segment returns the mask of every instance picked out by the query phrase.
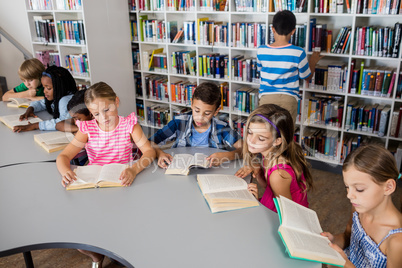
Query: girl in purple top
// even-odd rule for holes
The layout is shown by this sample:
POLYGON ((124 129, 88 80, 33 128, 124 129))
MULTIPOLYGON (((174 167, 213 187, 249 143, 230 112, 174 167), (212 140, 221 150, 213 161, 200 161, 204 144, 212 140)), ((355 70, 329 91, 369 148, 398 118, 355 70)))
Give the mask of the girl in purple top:
MULTIPOLYGON (((265 104, 260 106, 250 114, 246 124, 245 143, 243 147, 244 167, 236 172, 237 176, 244 177, 252 172, 258 183, 262 185, 266 189, 260 201, 264 205, 277 213, 273 200, 277 196, 281 195, 288 198, 308 208, 307 191, 312 188, 312 177, 308 168, 308 164, 304 156, 300 145, 294 142, 294 127, 292 117, 288 111, 274 104, 265 104), (262 161, 257 157, 260 153, 262 156, 262 161)), ((249 190, 258 199, 258 191, 256 183, 249 183, 249 190)))

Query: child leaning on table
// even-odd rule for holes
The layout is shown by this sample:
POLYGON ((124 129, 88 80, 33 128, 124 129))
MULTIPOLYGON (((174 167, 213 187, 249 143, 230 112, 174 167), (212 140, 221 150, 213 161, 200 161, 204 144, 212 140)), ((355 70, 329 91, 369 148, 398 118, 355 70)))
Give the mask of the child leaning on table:
POLYGON ((206 159, 210 160, 211 166, 219 166, 222 162, 236 159, 241 157, 242 149, 242 141, 241 137, 236 131, 232 129, 228 123, 220 120, 214 117, 219 113, 222 95, 218 87, 214 83, 206 82, 196 87, 192 97, 191 106, 192 111, 175 117, 166 126, 159 130, 150 138, 151 144, 155 149, 158 160, 158 165, 162 168, 166 168, 171 162, 173 158, 171 155, 163 151, 159 146, 171 140, 175 139, 172 148, 183 147, 210 147, 232 151, 213 153, 206 159))
POLYGON ((31 117, 36 117, 35 112, 39 112, 45 110, 53 116, 53 119, 48 120, 23 126, 15 126, 12 131, 16 132, 29 131, 38 129, 43 130, 56 130, 56 124, 61 121, 70 118, 67 108, 68 103, 77 89, 75 81, 69 71, 63 67, 51 66, 42 73, 41 81, 44 89, 45 98, 41 100, 32 102, 24 114, 20 116, 20 120, 25 120, 31 117))
POLYGON ((86 121, 94 119, 92 115, 86 106, 84 100, 86 89, 84 89, 76 92, 67 105, 67 109, 71 117, 71 118, 61 121, 56 124, 56 130, 67 132, 77 132, 78 128, 75 123, 77 120, 82 121, 86 121))
MULTIPOLYGON (((76 179, 76 174, 71 170, 70 161, 85 147, 88 155, 89 165, 102 165, 116 163, 128 164, 131 165, 120 174, 121 185, 130 186, 137 175, 155 159, 155 153, 137 121, 137 118, 133 112, 127 117, 118 116, 118 109, 120 101, 111 87, 103 82, 99 82, 90 87, 85 94, 85 104, 95 119, 88 121, 75 121, 79 129, 73 140, 60 154, 57 158, 57 167, 62 177, 62 185, 65 187, 76 179), (133 146, 131 138, 142 152, 142 156, 137 162, 133 164, 132 148, 133 146)), ((93 252, 80 250, 83 253, 91 257, 93 262, 92 267, 101 267, 104 256, 93 252)))
POLYGON ((288 110, 292 116, 293 122, 296 122, 298 102, 300 98, 299 93, 299 79, 309 80, 315 72, 315 67, 317 63, 322 57, 319 52, 313 52, 308 63, 306 54, 303 48, 288 43, 296 29, 296 18, 292 12, 285 10, 276 13, 273 19, 273 31, 275 42, 269 45, 263 45, 258 48, 257 53, 257 65, 260 72, 261 80, 259 92, 260 98, 259 105, 272 103, 288 110))
POLYGON ((24 61, 21 65, 18 70, 18 74, 23 83, 17 86, 13 89, 8 91, 3 95, 2 100, 7 102, 11 98, 27 98, 31 100, 38 100, 43 99, 44 93, 44 89, 41 83, 42 72, 46 70, 44 66, 38 59, 34 58, 30 59, 24 61))
MULTIPOLYGON (((313 181, 309 170, 307 161, 304 157, 301 147, 294 140, 294 126, 292 118, 289 112, 285 109, 273 104, 265 104, 260 106, 250 114, 245 127, 245 143, 243 147, 244 167, 237 171, 235 175, 243 178, 251 172, 261 186, 266 189, 260 201, 264 205, 277 213, 273 200, 276 197, 280 195, 284 196, 308 208, 307 191, 312 188, 313 181), (262 155, 262 166, 260 162, 258 155, 262 155)), ((249 190, 258 199, 258 191, 256 183, 249 183, 249 190)))
POLYGON ((347 192, 347 197, 352 204, 352 215, 344 233, 333 236, 333 235, 327 232, 323 232, 322 235, 328 237, 331 242, 331 246, 336 250, 345 258, 346 262, 345 267, 373 267, 377 268, 382 267, 402 267, 402 215, 392 202, 391 195, 395 192, 397 181, 400 177, 394 156, 390 152, 380 145, 371 144, 359 147, 350 154, 346 158, 342 168, 344 181, 347 192))

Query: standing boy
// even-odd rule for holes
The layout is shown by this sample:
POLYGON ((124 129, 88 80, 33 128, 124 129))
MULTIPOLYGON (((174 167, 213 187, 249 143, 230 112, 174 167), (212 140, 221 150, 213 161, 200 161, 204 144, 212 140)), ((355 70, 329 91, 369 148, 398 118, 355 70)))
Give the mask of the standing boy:
POLYGON ((316 64, 322 57, 317 51, 313 53, 308 63, 306 54, 303 48, 288 43, 296 29, 296 18, 292 12, 285 10, 276 13, 273 19, 273 31, 275 42, 270 45, 263 45, 258 48, 257 55, 258 67, 261 74, 261 81, 259 93, 260 97, 259 105, 272 103, 287 109, 290 113, 294 122, 296 121, 299 96, 299 79, 310 79, 314 73, 316 64))
POLYGON ((161 145, 168 141, 175 139, 172 148, 183 147, 209 147, 232 151, 213 153, 208 158, 213 166, 217 166, 226 161, 236 159, 241 157, 242 149, 242 142, 241 137, 236 131, 232 129, 228 123, 215 118, 219 111, 222 97, 219 88, 213 83, 207 82, 199 85, 195 90, 192 97, 191 111, 182 115, 177 116, 150 138, 151 144, 156 151, 159 166, 165 168, 170 164, 173 158, 170 154, 164 152, 158 145, 161 145))

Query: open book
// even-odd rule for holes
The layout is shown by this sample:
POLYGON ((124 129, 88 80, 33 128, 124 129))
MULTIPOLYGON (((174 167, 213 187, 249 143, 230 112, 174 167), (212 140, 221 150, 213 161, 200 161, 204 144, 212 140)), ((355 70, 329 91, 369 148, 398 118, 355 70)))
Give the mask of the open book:
POLYGON ((233 175, 217 174, 199 174, 197 177, 197 181, 203 195, 209 206, 212 213, 220 212, 239 209, 259 206, 259 203, 253 195, 248 190, 247 182, 243 179, 233 175))
POLYGON ((74 136, 72 133, 68 132, 54 131, 56 132, 51 132, 40 134, 34 135, 34 139, 36 143, 37 143, 49 153, 64 149, 69 143, 73 140, 74 136))
POLYGON ((103 166, 96 165, 86 166, 78 166, 74 171, 77 176, 77 180, 70 184, 66 188, 67 190, 84 189, 88 188, 109 187, 122 187, 121 182, 119 178, 121 174, 128 166, 123 164, 108 164, 103 166))
POLYGON ((209 166, 209 161, 205 159, 209 156, 201 153, 195 153, 194 155, 188 154, 175 154, 171 163, 166 170, 165 174, 173 174, 188 175, 190 171, 191 168, 196 167, 208 168, 209 166))
POLYGON ((19 119, 21 115, 19 114, 15 114, 13 115, 1 116, 0 119, 0 121, 4 123, 7 126, 12 129, 15 127, 13 126, 24 125, 28 125, 28 123, 35 123, 43 121, 40 118, 36 117, 29 117, 28 120, 26 120, 20 121, 19 119))
POLYGON ((7 107, 25 108, 29 107, 31 102, 29 99, 25 98, 9 98, 10 103, 7 103, 7 107))
POLYGON ((322 231, 316 212, 310 209, 300 205, 285 197, 281 196, 274 199, 274 202, 278 212, 280 222, 280 226, 278 232, 291 258, 300 259, 324 263, 342 267, 346 262, 340 254, 329 246, 330 242, 328 238, 320 235, 322 231))

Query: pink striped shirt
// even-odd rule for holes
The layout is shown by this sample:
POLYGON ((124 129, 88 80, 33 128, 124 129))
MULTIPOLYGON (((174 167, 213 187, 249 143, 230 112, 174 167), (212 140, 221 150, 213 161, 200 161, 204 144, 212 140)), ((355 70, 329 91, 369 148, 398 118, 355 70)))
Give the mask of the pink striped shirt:
POLYGON ((131 135, 134 126, 137 122, 137 118, 133 112, 127 117, 119 116, 119 122, 117 126, 113 131, 107 132, 100 129, 96 120, 95 119, 88 121, 76 121, 77 126, 81 132, 88 135, 88 141, 85 146, 89 161, 89 165, 102 165, 113 163, 119 163, 126 164, 133 161, 132 152, 133 144, 131 140, 131 135))

